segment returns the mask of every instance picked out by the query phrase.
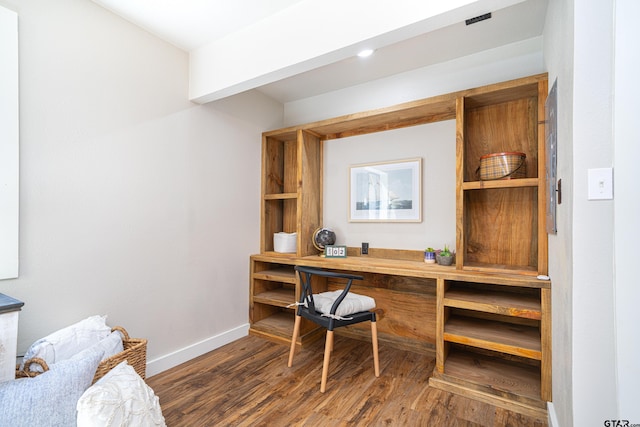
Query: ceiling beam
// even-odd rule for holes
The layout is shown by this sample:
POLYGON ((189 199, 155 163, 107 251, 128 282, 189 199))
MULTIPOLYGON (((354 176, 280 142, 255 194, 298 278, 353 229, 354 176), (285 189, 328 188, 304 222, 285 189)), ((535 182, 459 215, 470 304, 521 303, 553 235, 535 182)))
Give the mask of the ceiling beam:
POLYGON ((199 103, 205 103, 226 97, 352 57, 362 48, 379 48, 426 33, 489 11, 493 8, 500 8, 519 3, 524 0, 452 0, 437 2, 418 0, 351 0, 347 2, 340 0, 306 0, 295 4, 263 20, 192 51, 190 55, 190 100, 199 103))

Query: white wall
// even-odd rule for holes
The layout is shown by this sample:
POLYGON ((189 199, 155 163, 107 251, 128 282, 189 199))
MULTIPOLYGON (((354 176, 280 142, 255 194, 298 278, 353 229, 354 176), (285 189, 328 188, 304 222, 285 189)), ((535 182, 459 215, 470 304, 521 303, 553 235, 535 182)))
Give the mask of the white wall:
POLYGON ((635 172, 637 161, 640 157, 640 133, 637 123, 637 110, 635 106, 640 96, 640 84, 637 77, 640 64, 637 42, 640 38, 640 30, 635 19, 640 13, 640 3, 633 0, 615 0, 615 36, 614 142, 615 192, 615 293, 617 372, 620 417, 636 424, 640 418, 640 407, 638 403, 638 385, 640 381, 640 366, 637 355, 640 354, 640 336, 637 332, 637 327, 640 323, 640 311, 637 306, 640 301, 640 287, 637 282, 636 258, 638 253, 637 244, 640 240, 640 203, 635 172))
POLYGON ((256 93, 242 95, 243 112, 233 100, 198 107, 188 101, 188 55, 86 0, 0 0, 1 4, 19 13, 21 146, 20 241, 21 273, 19 279, 0 281, 0 291, 26 302, 20 317, 18 352, 24 352, 32 341, 52 331, 93 314, 108 314, 109 324, 125 326, 133 336, 148 338, 149 375, 245 333, 248 322, 248 255, 258 251, 260 142, 262 130, 282 126, 282 106, 256 93))
POLYGON ((323 211, 324 226, 331 228, 337 233, 337 244, 359 247, 362 242, 368 242, 371 248, 389 248, 423 250, 427 247, 443 248, 445 244, 455 249, 455 120, 442 122, 328 141, 324 143, 324 187, 326 191, 324 196, 323 211), (412 158, 422 158, 422 223, 373 223, 349 222, 349 166, 358 164, 400 160, 412 158))
POLYGON ((18 274, 18 249, 19 199, 18 195, 19 187, 19 138, 18 95, 18 25, 17 14, 13 11, 0 7, 0 279, 15 278, 18 274))
POLYGON ((608 167, 613 166, 612 115, 613 50, 613 1, 590 0, 574 2, 575 24, 574 56, 573 151, 573 248, 573 365, 574 425, 586 425, 594 421, 617 417, 617 403, 615 353, 613 267, 613 200, 587 201, 587 172, 589 168, 608 167), (599 253, 598 262, 592 262, 594 248, 599 253), (592 384, 598 384, 597 390, 592 384))
POLYGON ((557 79, 557 127, 558 151, 557 176, 562 182, 562 203, 557 206, 557 235, 549 235, 549 274, 552 280, 552 394, 553 403, 548 410, 556 423, 555 427, 573 425, 573 349, 572 345, 573 327, 573 203, 573 124, 573 75, 574 71, 573 54, 573 15, 573 0, 549 2, 544 33, 544 50, 545 62, 549 71, 549 89, 557 79))
POLYGON ((550 270, 553 283, 553 354, 554 396, 553 412, 558 426, 602 424, 608 419, 625 419, 634 424, 640 417, 635 390, 640 379, 636 355, 640 349, 640 344, 635 326, 639 321, 637 306, 639 297, 634 266, 637 240, 640 236, 637 220, 639 208, 633 171, 638 152, 635 104, 638 93, 637 73, 639 65, 637 51, 638 28, 633 18, 639 12, 637 2, 621 0, 579 2, 566 0, 561 2, 550 2, 545 30, 545 58, 552 78, 557 76, 559 92, 558 177, 563 179, 563 204, 558 207, 558 235, 550 238, 550 270), (614 201, 587 201, 587 171, 591 168, 614 166, 614 201))

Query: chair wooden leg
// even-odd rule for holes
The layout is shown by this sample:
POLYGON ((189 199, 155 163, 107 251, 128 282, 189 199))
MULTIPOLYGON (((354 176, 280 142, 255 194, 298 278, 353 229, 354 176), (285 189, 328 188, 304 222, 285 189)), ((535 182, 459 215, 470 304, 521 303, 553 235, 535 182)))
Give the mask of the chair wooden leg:
POLYGON ((323 370, 322 374, 321 387, 320 392, 324 393, 326 389, 326 384, 328 375, 328 371, 330 356, 333 346, 333 341, 334 335, 333 337, 334 332, 328 330, 326 334, 325 352, 324 355, 323 370))
POLYGON ((299 333, 301 320, 301 316, 296 315, 295 318, 293 334, 291 341, 290 354, 289 353, 288 367, 292 367, 292 364, 295 351, 296 343, 299 333))
POLYGON ((372 342, 373 349, 374 367, 375 376, 379 378, 380 372, 379 364, 378 349, 378 345, 377 326, 376 322, 371 322, 372 342))

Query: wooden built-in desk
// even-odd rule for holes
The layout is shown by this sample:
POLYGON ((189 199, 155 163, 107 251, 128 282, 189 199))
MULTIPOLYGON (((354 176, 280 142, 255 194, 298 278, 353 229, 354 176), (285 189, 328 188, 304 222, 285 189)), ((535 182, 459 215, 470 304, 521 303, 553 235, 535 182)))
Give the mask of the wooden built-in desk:
MULTIPOLYGON (((294 311, 290 306, 299 297, 298 280, 292 267, 297 264, 363 274, 364 280, 353 287, 355 291, 372 296, 383 313, 378 324, 379 340, 406 348, 435 354, 436 366, 429 384, 521 411, 544 412, 551 395, 550 281, 535 278, 548 273, 547 206, 545 104, 548 91, 547 74, 539 74, 382 108, 264 132, 262 138, 260 255, 251 257, 250 333, 289 343, 292 332, 294 311), (366 257, 351 248, 347 259, 320 259, 313 241, 314 231, 323 226, 324 143, 337 139, 453 119, 456 123, 455 147, 456 267, 425 264, 421 251, 371 249, 366 257), (515 170, 483 176, 477 173, 482 160, 489 153, 518 153, 522 160, 516 180, 515 170), (274 253, 274 234, 282 232, 297 233, 296 255, 274 253)), ((304 345, 322 332, 312 324, 303 324, 298 344, 304 345)), ((368 333, 354 325, 339 332, 368 339, 368 333)), ((335 290, 341 283, 325 282, 321 287, 335 290)))
MULTIPOLYGON (((551 376, 550 337, 550 280, 538 280, 535 276, 459 270, 455 267, 424 263, 420 251, 379 251, 388 258, 372 256, 349 256, 345 258, 326 258, 318 256, 298 257, 292 254, 268 253, 251 256, 250 333, 288 344, 292 335, 294 308, 290 305, 299 298, 298 280, 292 267, 299 265, 360 274, 365 280, 353 282, 352 291, 376 298, 376 308, 382 312, 378 323, 379 339, 395 347, 435 354, 436 367, 430 380, 432 386, 481 398, 495 404, 506 405, 519 411, 541 415, 546 410, 545 401, 550 399, 551 376)), ((319 337, 323 331, 310 322, 302 327, 299 344, 304 345, 319 337)), ((362 339, 369 339, 368 328, 355 326, 340 329, 343 334, 362 339)), ((320 285, 320 291, 339 289, 343 283, 329 281, 320 285)), ((349 254, 358 253, 350 247, 349 254)))

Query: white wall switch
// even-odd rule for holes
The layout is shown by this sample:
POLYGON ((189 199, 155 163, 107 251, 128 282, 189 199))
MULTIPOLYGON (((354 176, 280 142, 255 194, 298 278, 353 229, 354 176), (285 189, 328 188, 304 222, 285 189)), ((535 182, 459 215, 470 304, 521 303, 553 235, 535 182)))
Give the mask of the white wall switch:
POLYGON ((588 170, 588 200, 606 200, 613 199, 613 168, 595 168, 588 170))

